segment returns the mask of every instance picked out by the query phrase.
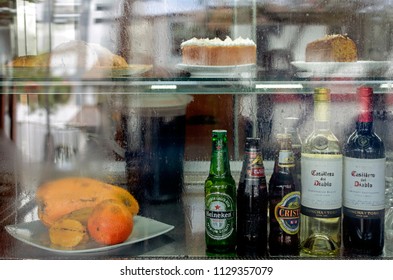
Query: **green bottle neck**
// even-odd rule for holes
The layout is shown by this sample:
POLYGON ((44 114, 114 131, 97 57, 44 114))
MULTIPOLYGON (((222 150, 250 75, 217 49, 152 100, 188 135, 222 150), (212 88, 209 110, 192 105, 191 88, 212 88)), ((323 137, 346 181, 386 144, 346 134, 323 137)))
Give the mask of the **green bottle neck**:
POLYGON ((218 138, 213 139, 212 152, 210 167, 210 171, 209 174, 215 176, 221 177, 225 177, 231 175, 230 168, 229 158, 226 137, 218 138))

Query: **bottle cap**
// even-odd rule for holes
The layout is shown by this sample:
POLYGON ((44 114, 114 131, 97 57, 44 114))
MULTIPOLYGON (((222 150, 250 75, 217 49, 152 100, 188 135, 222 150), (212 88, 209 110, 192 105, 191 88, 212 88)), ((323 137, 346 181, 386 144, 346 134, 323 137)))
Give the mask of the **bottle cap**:
POLYGON ((246 137, 246 140, 249 141, 260 141, 260 138, 256 137, 246 137))
POLYGON ((314 91, 314 100, 317 101, 330 101, 330 89, 326 88, 315 88, 314 91))
POLYGON ((360 113, 357 119, 361 122, 372 122, 373 120, 372 109, 372 101, 373 89, 369 87, 361 87, 357 89, 357 91, 360 109, 360 113))
POLYGON ((247 137, 246 140, 245 144, 246 148, 246 150, 255 149, 260 150, 260 138, 252 137, 247 137))
POLYGON ((226 143, 227 141, 227 130, 221 129, 214 129, 216 130, 212 130, 212 137, 213 141, 218 141, 216 140, 220 139, 226 143))
POLYGON ((252 145, 258 145, 260 141, 260 138, 252 137, 247 137, 246 139, 246 143, 248 143, 252 145))
POLYGON ((226 134, 227 132, 227 130, 221 129, 216 129, 211 132, 214 134, 226 134))
POLYGON ((363 97, 371 97, 373 94, 373 89, 370 87, 366 87, 364 86, 357 89, 358 96, 363 97))
POLYGON ((276 137, 278 140, 285 139, 291 139, 291 135, 287 133, 278 133, 276 136, 276 137))

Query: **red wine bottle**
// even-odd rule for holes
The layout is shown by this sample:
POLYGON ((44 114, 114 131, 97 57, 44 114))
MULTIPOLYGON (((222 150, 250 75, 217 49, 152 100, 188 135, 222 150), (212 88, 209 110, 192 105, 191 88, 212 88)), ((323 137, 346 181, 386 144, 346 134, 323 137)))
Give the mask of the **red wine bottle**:
POLYGON ((344 254, 377 256, 382 254, 384 243, 384 225, 385 165, 385 150, 383 141, 376 134, 373 129, 373 111, 372 104, 373 92, 372 88, 362 87, 357 90, 360 111, 356 125, 356 129, 350 136, 344 146, 343 152, 344 158, 344 167, 343 206, 343 236, 344 254))

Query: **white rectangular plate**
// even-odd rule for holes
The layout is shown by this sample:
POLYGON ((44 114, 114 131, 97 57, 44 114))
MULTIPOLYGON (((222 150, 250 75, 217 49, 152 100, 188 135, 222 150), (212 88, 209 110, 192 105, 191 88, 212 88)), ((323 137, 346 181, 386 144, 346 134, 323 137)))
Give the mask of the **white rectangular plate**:
POLYGON ((27 244, 49 251, 68 254, 83 253, 106 251, 108 250, 125 246, 153 238, 166 233, 173 229, 175 227, 149 218, 139 216, 134 216, 134 227, 132 232, 128 239, 122 243, 108 246, 101 245, 93 241, 92 240, 86 243, 70 249, 57 247, 52 245, 49 239, 48 230, 39 220, 35 221, 5 226, 6 231, 15 238, 27 244))
POLYGON ((391 71, 392 63, 388 61, 368 61, 346 62, 313 62, 295 61, 290 63, 298 69, 298 70, 308 72, 311 76, 322 77, 351 77, 349 78, 373 76, 375 75, 384 76, 388 75, 391 71))

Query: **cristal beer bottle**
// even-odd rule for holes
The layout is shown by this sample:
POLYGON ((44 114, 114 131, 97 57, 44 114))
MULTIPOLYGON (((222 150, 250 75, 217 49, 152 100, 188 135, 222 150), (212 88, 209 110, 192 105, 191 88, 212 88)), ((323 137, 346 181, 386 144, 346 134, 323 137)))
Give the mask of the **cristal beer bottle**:
POLYGON ((291 139, 292 147, 293 152, 295 161, 294 176, 295 184, 298 190, 300 190, 301 184, 301 151, 302 141, 300 137, 297 125, 299 121, 299 118, 295 117, 287 117, 285 118, 284 119, 285 127, 284 129, 284 133, 289 134, 291 135, 291 139))
POLYGON ((355 131, 350 136, 345 144, 343 150, 344 159, 343 222, 343 241, 345 254, 355 255, 354 254, 378 256, 382 254, 384 245, 385 183, 385 151, 383 141, 377 136, 373 130, 373 113, 372 102, 373 92, 372 88, 364 87, 360 87, 357 92, 359 101, 359 113, 355 131))
POLYGON ((278 134, 277 139, 279 147, 275 157, 274 170, 269 182, 269 253, 271 256, 286 255, 299 255, 299 249, 300 245, 299 236, 300 212, 300 193, 295 185, 295 160, 291 142, 291 134, 278 134))
POLYGON ((243 163, 237 194, 237 253, 239 256, 252 257, 262 257, 266 255, 267 247, 267 213, 268 197, 265 173, 259 138, 246 138, 245 151, 243 163))
POLYGON ((236 239, 236 184, 231 174, 228 151, 227 140, 227 130, 213 130, 212 135, 212 151, 209 175, 205 182, 205 238, 207 254, 231 254, 235 253, 236 239))

